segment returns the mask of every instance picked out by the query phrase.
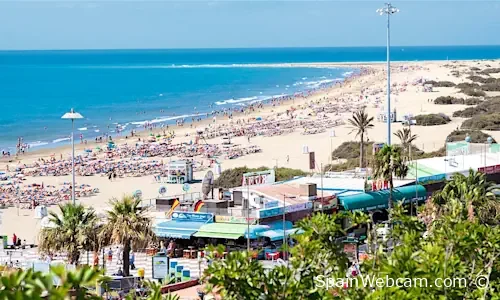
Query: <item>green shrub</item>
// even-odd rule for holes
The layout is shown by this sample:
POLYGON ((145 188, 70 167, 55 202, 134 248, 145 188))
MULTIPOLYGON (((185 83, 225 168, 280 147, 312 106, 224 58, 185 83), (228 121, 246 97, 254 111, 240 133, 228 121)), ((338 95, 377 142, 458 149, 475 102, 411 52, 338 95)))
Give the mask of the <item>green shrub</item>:
MULTIPOLYGON (((343 159, 348 159, 357 158, 358 160, 358 167, 359 165, 360 147, 360 143, 355 141, 346 141, 348 142, 344 142, 335 149, 332 153, 332 157, 343 159)), ((366 150, 365 154, 370 154, 370 156, 372 152, 373 142, 365 142, 365 150, 366 150)))
POLYGON ((434 104, 447 104, 445 105, 452 104, 462 104, 464 103, 464 99, 462 98, 458 98, 450 96, 440 96, 434 100, 434 104))
POLYGON ((466 99, 464 103, 467 105, 476 105, 482 102, 482 100, 478 98, 470 98, 466 99))
POLYGON ((431 80, 429 81, 425 81, 424 84, 432 84, 434 88, 435 87, 455 87, 456 85, 456 84, 450 81, 437 81, 431 80))
POLYGON ((462 90, 462 89, 466 89, 470 88, 475 89, 480 89, 481 87, 482 86, 477 83, 471 83, 463 82, 465 83, 460 83, 456 85, 456 87, 462 90))
POLYGON ((478 115, 492 113, 500 113, 500 98, 494 97, 496 98, 489 98, 490 100, 483 101, 476 106, 474 107, 469 107, 463 110, 455 111, 453 114, 454 117, 458 117, 469 118, 478 115))
POLYGON ((492 83, 496 82, 496 79, 491 77, 485 77, 474 75, 466 77, 473 82, 483 83, 481 84, 488 83, 492 83))
POLYGON ((482 97, 486 95, 486 94, 483 90, 474 88, 468 88, 464 89, 461 89, 461 92, 469 96, 476 97, 482 97))
POLYGON ((499 80, 495 80, 497 81, 490 83, 486 83, 481 86, 481 90, 486 91, 500 91, 500 82, 499 80))
MULTIPOLYGON (((216 180, 215 179, 214 185, 215 187, 228 188, 232 188, 241 186, 244 173, 262 171, 271 169, 263 166, 258 168, 249 168, 245 167, 239 167, 231 169, 224 170, 216 180)), ((291 179, 297 176, 304 176, 308 174, 301 170, 296 169, 284 168, 279 168, 275 169, 276 181, 282 181, 291 179)))
POLYGON ((480 71, 481 69, 477 67, 471 67, 470 70, 473 71, 480 71))
MULTIPOLYGON (((350 170, 352 170, 359 166, 359 159, 353 158, 349 159, 348 159, 344 162, 337 164, 329 164, 323 167, 323 171, 326 172, 340 172, 350 170)), ((369 167, 369 162, 367 159, 367 163, 369 167)))
MULTIPOLYGON (((454 131, 450 133, 447 137, 446 141, 451 142, 464 141, 467 135, 470 137, 472 142, 479 143, 483 143, 487 141, 488 137, 490 137, 489 135, 479 130, 454 130, 454 131)), ((493 143, 497 143, 496 142, 493 138, 493 143)))
POLYGON ((462 123, 461 128, 469 130, 475 130, 473 129, 480 130, 482 129, 487 130, 493 130, 495 131, 500 130, 500 113, 491 113, 489 114, 483 114, 475 116, 470 119, 466 120, 462 123))
POLYGON ((446 148, 444 145, 443 147, 435 151, 429 152, 422 152, 416 156, 412 157, 415 159, 422 159, 426 158, 439 157, 446 156, 446 148))
POLYGON ((500 73, 500 68, 488 68, 483 70, 477 73, 481 74, 488 75, 492 73, 500 73))
POLYGON ((419 115, 415 117, 415 118, 417 125, 424 126, 443 125, 448 123, 452 120, 449 117, 443 114, 428 114, 426 115, 419 115))

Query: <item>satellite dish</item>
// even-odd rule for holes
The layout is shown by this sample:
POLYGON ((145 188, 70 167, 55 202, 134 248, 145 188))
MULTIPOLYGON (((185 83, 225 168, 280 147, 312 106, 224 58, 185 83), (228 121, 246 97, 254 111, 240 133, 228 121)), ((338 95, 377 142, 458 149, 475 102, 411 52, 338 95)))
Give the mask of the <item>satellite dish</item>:
POLYGON ((160 195, 164 195, 167 191, 167 188, 165 186, 161 186, 159 189, 159 193, 160 195))
POLYGON ((211 170, 207 172, 202 182, 202 186, 203 200, 208 199, 208 196, 210 192, 211 194, 213 199, 213 191, 214 179, 214 175, 212 171, 211 170))

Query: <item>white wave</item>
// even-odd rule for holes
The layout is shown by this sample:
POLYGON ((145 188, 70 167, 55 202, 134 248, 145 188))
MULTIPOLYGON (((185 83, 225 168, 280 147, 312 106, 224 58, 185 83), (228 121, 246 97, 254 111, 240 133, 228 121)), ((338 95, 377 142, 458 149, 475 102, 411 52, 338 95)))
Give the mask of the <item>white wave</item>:
POLYGON ((258 99, 258 97, 254 96, 252 97, 246 97, 235 99, 230 99, 222 101, 216 101, 215 104, 218 105, 234 104, 237 103, 246 102, 258 99))
POLYGON ((345 80, 342 78, 337 78, 333 79, 326 79, 315 81, 313 81, 302 83, 303 84, 309 88, 317 88, 323 85, 329 84, 335 82, 339 82, 345 80))
POLYGON ((53 140, 52 143, 57 143, 70 140, 72 139, 69 137, 65 137, 67 138, 61 138, 53 140))
POLYGON ((89 129, 86 127, 82 127, 77 129, 80 131, 85 131, 89 129))
MULTIPOLYGON (((191 68, 308 68, 335 69, 339 67, 335 66, 331 66, 318 63, 280 63, 258 64, 250 64, 240 63, 238 64, 187 64, 177 65, 173 64, 167 65, 103 65, 71 66, 75 68, 96 69, 168 69, 191 68)), ((303 81, 307 79, 307 77, 303 77, 303 81)))
POLYGON ((48 142, 35 141, 37 142, 28 143, 28 145, 30 148, 37 147, 41 146, 48 145, 48 142))
POLYGON ((139 127, 142 126, 146 124, 150 124, 161 123, 166 122, 171 120, 184 119, 190 117, 200 116, 204 114, 192 114, 188 115, 182 115, 178 116, 166 117, 157 118, 152 120, 149 120, 134 122, 129 123, 137 126, 135 127, 139 127))
POLYGON ((344 72, 342 75, 342 76, 347 77, 351 76, 354 72, 352 71, 347 71, 349 72, 344 72))
POLYGON ((97 133, 101 131, 99 129, 95 129, 97 130, 95 130, 93 131, 97 133))

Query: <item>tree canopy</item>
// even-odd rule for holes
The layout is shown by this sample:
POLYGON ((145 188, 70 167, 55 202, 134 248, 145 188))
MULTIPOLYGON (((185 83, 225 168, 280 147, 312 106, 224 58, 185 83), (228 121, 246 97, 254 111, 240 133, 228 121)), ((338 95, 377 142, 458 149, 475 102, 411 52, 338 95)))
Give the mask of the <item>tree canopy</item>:
POLYGON ((360 218, 348 213, 331 215, 317 214, 308 219, 300 221, 298 225, 304 230, 303 234, 295 236, 297 243, 291 250, 291 257, 287 264, 280 265, 267 272, 259 263, 252 261, 243 253, 230 254, 226 260, 215 260, 205 273, 211 287, 217 286, 226 299, 396 299, 500 299, 500 249, 500 227, 488 224, 489 218, 476 217, 490 211, 488 205, 481 198, 489 198, 490 184, 484 181, 483 175, 472 172, 467 176, 458 176, 448 183, 441 193, 435 195, 427 204, 438 207, 438 212, 427 207, 416 216, 409 216, 401 204, 396 205, 391 212, 393 225, 389 238, 392 247, 388 247, 389 243, 376 237, 377 231, 373 230, 375 237, 374 251, 369 258, 361 263, 356 276, 348 273, 349 263, 343 249, 342 240, 346 233, 339 224, 341 218, 348 217, 359 223, 367 222, 367 218, 360 218), (472 218, 470 211, 470 198, 474 204, 472 218), (375 283, 376 279, 383 280, 381 285, 375 283))

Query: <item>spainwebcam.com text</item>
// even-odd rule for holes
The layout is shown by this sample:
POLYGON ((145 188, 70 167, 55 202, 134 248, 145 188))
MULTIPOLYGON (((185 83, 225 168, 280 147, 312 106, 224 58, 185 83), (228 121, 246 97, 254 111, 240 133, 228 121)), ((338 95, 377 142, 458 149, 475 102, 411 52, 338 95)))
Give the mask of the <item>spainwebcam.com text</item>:
MULTIPOLYGON (((317 288, 326 288, 324 289, 339 288, 357 287, 372 288, 397 287, 404 287, 409 288, 413 287, 462 288, 467 287, 471 281, 470 279, 462 278, 438 278, 434 280, 429 280, 426 278, 391 278, 387 276, 383 277, 367 276, 360 276, 345 278, 334 278, 321 275, 314 278, 315 282, 317 288)), ((472 280, 475 285, 479 287, 486 287, 488 283, 488 276, 480 276, 472 280)))

